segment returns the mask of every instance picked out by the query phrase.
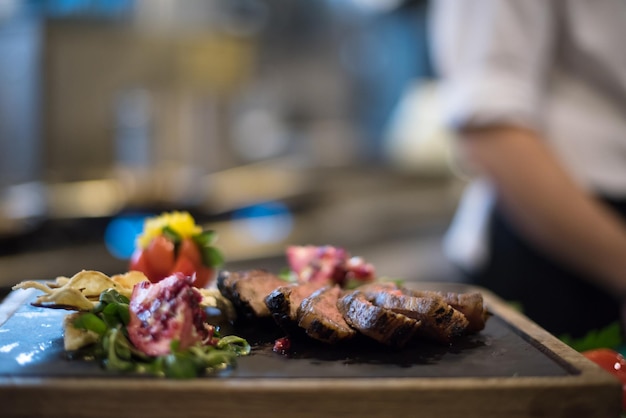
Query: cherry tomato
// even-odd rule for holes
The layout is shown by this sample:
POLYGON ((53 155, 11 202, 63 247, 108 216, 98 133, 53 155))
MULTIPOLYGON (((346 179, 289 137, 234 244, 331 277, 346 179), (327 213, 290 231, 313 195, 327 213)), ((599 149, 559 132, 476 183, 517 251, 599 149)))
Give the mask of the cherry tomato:
POLYGON ((620 354, 612 349, 604 348, 589 350, 581 353, 586 357, 602 367, 607 371, 616 372, 614 371, 626 373, 626 359, 620 354))
POLYGON ((196 274, 192 285, 198 288, 203 288, 210 282, 213 276, 214 270, 204 266, 201 263, 197 264, 192 261, 192 259, 185 254, 180 253, 172 272, 178 272, 188 276, 192 276, 196 274))
POLYGON ((181 273, 187 276, 195 276, 193 286, 200 288, 205 287, 213 280, 216 270, 203 264, 201 251, 197 243, 191 238, 183 238, 177 246, 165 236, 161 235, 154 238, 145 249, 138 248, 134 253, 131 259, 130 266, 130 270, 137 270, 143 272, 151 282, 155 283, 175 273, 181 273))
POLYGON ((196 269, 196 275, 193 284, 195 287, 200 288, 206 287, 215 277, 215 270, 211 268, 207 267, 203 265, 199 265, 196 269))
POLYGON ((196 269, 196 265, 187 257, 183 255, 179 255, 173 268, 172 267, 172 271, 177 273, 181 273, 186 276, 192 276, 196 269))
MULTIPOLYGON (((196 275, 194 286, 200 288, 205 287, 210 283, 214 276, 215 270, 212 268, 205 266, 202 260, 202 255, 198 246, 195 241, 190 238, 184 238, 180 244, 178 256, 180 258, 185 257, 192 263, 194 267, 192 272, 186 273, 190 276, 194 270, 196 275)), ((175 268, 173 272, 177 271, 175 268)))
POLYGON ((614 350, 606 348, 600 348, 581 352, 584 356, 615 376, 619 378, 622 383, 623 394, 622 407, 626 412, 626 359, 621 354, 614 350))
POLYGON ((170 274, 175 263, 175 247, 174 243, 161 234, 153 239, 145 250, 147 263, 154 276, 149 279, 154 282, 159 281, 170 274))
POLYGON ((193 264, 198 266, 202 265, 202 256, 197 244, 190 238, 184 238, 181 242, 178 251, 179 257, 184 256, 188 258, 193 264))
POLYGON ((134 252, 131 258, 130 265, 130 270, 139 271, 143 273, 149 278, 153 276, 152 272, 148 266, 145 250, 138 248, 134 252))

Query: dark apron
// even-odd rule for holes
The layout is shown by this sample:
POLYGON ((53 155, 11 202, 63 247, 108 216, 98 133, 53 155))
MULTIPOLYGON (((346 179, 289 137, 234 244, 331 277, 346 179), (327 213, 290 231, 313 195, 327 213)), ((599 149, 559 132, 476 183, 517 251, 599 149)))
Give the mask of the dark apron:
MULTIPOLYGON (((492 215, 489 230, 490 260, 482 271, 470 275, 470 280, 479 285, 491 290, 504 299, 520 304, 524 314, 555 335, 567 334, 574 338, 580 338, 592 330, 600 329, 620 319, 620 303, 617 298, 593 284, 593 280, 587 279, 577 272, 552 260, 536 250, 521 237, 517 233, 497 206, 492 215)), ((626 201, 601 199, 614 209, 626 220, 626 201)))

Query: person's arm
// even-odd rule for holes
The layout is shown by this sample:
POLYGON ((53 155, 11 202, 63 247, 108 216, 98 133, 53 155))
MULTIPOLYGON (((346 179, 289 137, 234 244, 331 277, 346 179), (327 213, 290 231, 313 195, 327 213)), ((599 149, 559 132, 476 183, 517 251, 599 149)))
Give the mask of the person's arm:
POLYGON ((618 295, 626 296, 626 224, 607 207, 592 197, 573 181, 540 137, 533 131, 505 125, 463 130, 460 143, 461 149, 470 164, 493 183, 499 200, 513 223, 530 242, 570 266, 588 273, 590 277, 596 277, 601 285, 618 295))

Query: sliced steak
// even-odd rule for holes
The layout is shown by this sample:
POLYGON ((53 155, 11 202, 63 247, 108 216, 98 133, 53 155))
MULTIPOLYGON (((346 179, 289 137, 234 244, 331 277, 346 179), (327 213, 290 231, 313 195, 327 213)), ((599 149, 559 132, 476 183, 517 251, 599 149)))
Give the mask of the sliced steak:
POLYGON ((308 336, 317 340, 329 343, 335 343, 348 340, 352 338, 356 335, 356 331, 350 327, 337 307, 337 302, 342 292, 341 288, 337 285, 332 286, 326 286, 316 291, 302 301, 297 311, 298 325, 303 328, 308 336))
POLYGON ((459 311, 463 313, 469 322, 466 332, 471 333, 480 332, 484 328, 489 315, 488 311, 484 305, 483 296, 478 292, 471 292, 469 293, 444 293, 443 297, 446 302, 459 311))
POLYGON ((338 302, 338 309, 343 315, 348 324, 359 331, 363 334, 381 343, 392 346, 403 347, 415 334, 419 329, 421 324, 420 321, 392 311, 392 310, 377 306, 371 303, 363 292, 359 291, 353 291, 340 299, 338 302))
POLYGON ((420 321, 422 325, 418 331, 418 335, 428 339, 444 343, 449 343, 464 333, 468 325, 468 321, 464 315, 445 302, 442 297, 435 295, 431 295, 427 297, 420 297, 384 292, 379 292, 372 294, 366 294, 366 297, 375 305, 420 321))
POLYGON ((483 296, 479 292, 459 293, 409 290, 407 293, 418 297, 431 297, 436 296, 440 297, 448 304, 463 314, 468 319, 468 325, 466 329, 466 333, 474 333, 484 329, 487 320, 490 315, 484 305, 483 296))
POLYGON ((364 292, 370 300, 375 294, 383 292, 398 295, 404 295, 430 299, 441 299, 447 304, 464 315, 468 322, 465 331, 467 333, 474 333, 484 329, 489 314, 484 305, 482 293, 477 292, 459 293, 434 291, 414 290, 399 286, 392 282, 387 282, 383 283, 372 283, 361 286, 357 289, 364 292))
POLYGON ((291 284, 279 287, 273 290, 265 299, 265 303, 276 323, 285 331, 291 335, 296 334, 303 329, 298 326, 298 309, 304 299, 308 297, 315 291, 324 286, 322 283, 314 282, 299 284, 291 284))
POLYGON ((265 299, 272 291, 281 286, 285 286, 285 281, 281 279, 277 276, 265 270, 247 270, 236 272, 222 272, 218 277, 217 284, 218 288, 223 295, 231 301, 239 313, 247 317, 270 318, 270 312, 265 303, 265 299))

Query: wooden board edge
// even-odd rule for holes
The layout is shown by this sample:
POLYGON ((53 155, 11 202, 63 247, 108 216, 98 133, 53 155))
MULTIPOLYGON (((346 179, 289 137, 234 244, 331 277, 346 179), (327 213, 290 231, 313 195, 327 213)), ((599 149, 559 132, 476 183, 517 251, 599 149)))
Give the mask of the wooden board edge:
POLYGON ((49 379, 44 386, 39 384, 25 385, 18 382, 3 388, 3 417, 34 416, 43 418, 70 417, 150 416, 156 418, 183 416, 190 418, 201 417, 258 417, 293 416, 308 418, 328 415, 345 417, 376 418, 407 415, 424 417, 471 418, 521 417, 540 416, 560 417, 583 416, 588 418, 617 417, 619 413, 621 388, 608 388, 604 385, 585 385, 582 392, 580 386, 562 381, 538 382, 528 378, 522 379, 513 384, 510 379, 464 379, 414 379, 410 382, 374 379, 367 384, 326 379, 285 383, 283 378, 279 381, 219 380, 207 382, 162 380, 149 385, 147 380, 133 379, 119 384, 121 380, 49 379))

